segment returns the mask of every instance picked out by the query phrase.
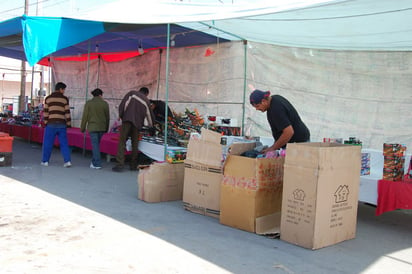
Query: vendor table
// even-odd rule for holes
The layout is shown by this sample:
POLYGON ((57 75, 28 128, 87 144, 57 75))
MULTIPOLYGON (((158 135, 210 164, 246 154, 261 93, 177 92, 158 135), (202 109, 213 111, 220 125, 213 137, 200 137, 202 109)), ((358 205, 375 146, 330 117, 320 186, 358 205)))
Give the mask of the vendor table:
POLYGON ((9 134, 10 135, 12 129, 12 125, 11 125, 7 123, 0 123, 0 132, 4 132, 9 134))
MULTIPOLYGON (((138 147, 140 151, 150 158, 155 160, 158 161, 163 161, 165 160, 164 156, 164 152, 165 148, 163 144, 150 143, 150 142, 143 141, 139 141, 138 147)), ((183 147, 169 146, 168 147, 169 150, 179 150, 184 149, 183 147)))
POLYGON ((408 181, 396 181, 378 180, 378 199, 376 211, 376 215, 380 215, 385 212, 394 210, 399 209, 412 209, 412 180, 408 181))
POLYGON ((37 126, 31 126, 31 135, 29 141, 37 142, 38 143, 42 143, 43 141, 44 132, 44 128, 37 126))
POLYGON ((22 139, 30 140, 31 128, 31 126, 18 125, 14 125, 11 127, 11 131, 10 135, 17 137, 24 138, 22 139))
POLYGON ((79 128, 68 128, 67 131, 67 137, 69 146, 77 147, 79 148, 83 148, 87 150, 92 150, 91 142, 89 134, 82 133, 79 128))
MULTIPOLYGON (((43 143, 44 129, 45 128, 34 125, 30 126, 17 125, 4 123, 0 123, 0 132, 5 132, 13 136, 18 137, 32 142, 43 143)), ((67 129, 67 135, 69 146, 80 148, 88 150, 92 150, 90 135, 81 132, 79 128, 72 127, 67 129)), ((164 145, 162 144, 151 143, 146 141, 139 141, 138 150, 152 159, 158 161, 164 161, 164 145)), ((113 156, 117 154, 117 150, 119 138, 119 133, 107 133, 102 136, 100 147, 101 152, 113 156)), ((173 150, 183 149, 181 147, 169 146, 168 149, 173 150)), ((56 138, 54 143, 57 147, 59 145, 58 138, 56 138)), ((130 154, 130 151, 126 151, 125 154, 130 154)))

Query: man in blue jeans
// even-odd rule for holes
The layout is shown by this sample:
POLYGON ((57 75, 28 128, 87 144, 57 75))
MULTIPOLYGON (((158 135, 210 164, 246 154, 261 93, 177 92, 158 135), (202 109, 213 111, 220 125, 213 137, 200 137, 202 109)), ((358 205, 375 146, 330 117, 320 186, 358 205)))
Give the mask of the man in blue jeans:
POLYGON ((80 128, 81 132, 85 132, 86 126, 91 139, 92 147, 92 160, 89 168, 96 169, 101 169, 102 167, 100 148, 100 142, 103 135, 108 131, 109 127, 110 118, 109 107, 108 103, 102 98, 103 94, 103 90, 97 88, 92 91, 93 98, 87 101, 84 107, 81 124, 80 128))
POLYGON ((43 114, 45 127, 42 151, 42 160, 41 165, 48 166, 52 151, 55 138, 57 136, 59 141, 61 153, 64 160, 64 167, 71 167, 71 157, 67 137, 67 128, 71 126, 71 118, 69 100, 64 94, 66 88, 66 84, 60 82, 55 85, 55 91, 50 95, 45 98, 43 114))

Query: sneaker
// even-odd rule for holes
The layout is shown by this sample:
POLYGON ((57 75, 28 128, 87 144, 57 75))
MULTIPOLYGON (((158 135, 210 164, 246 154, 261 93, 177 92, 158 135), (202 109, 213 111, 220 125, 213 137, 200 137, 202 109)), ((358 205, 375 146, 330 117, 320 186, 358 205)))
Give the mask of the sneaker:
POLYGON ((48 166, 48 162, 41 162, 41 165, 44 166, 48 166))
POLYGON ((124 167, 121 165, 117 165, 113 167, 112 170, 112 171, 117 172, 122 172, 124 167))
POLYGON ((92 169, 100 169, 103 167, 98 166, 94 166, 92 162, 90 165, 91 170, 92 169))
POLYGON ((69 161, 67 162, 65 162, 63 166, 66 168, 68 168, 72 166, 71 162, 69 161))

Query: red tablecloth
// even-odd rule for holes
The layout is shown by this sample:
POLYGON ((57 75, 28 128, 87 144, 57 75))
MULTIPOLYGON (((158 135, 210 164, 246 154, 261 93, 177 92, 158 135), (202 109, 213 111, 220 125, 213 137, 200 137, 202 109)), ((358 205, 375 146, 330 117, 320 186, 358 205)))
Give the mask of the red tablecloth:
POLYGON ((378 199, 376 211, 376 215, 379 215, 385 212, 394 210, 399 209, 412 209, 412 182, 398 181, 394 181, 378 180, 378 199))
POLYGON ((31 136, 30 141, 36 142, 38 143, 42 143, 43 141, 44 132, 44 128, 37 126, 33 126, 35 125, 31 126, 31 136))
MULTIPOLYGON (((0 132, 4 132, 8 133, 12 136, 19 137, 32 142, 42 143, 44 134, 44 128, 35 125, 29 126, 16 125, 4 123, 0 123, 0 132)), ((92 150, 90 135, 87 133, 85 136, 80 130, 80 128, 73 128, 67 128, 67 136, 69 145, 74 147, 83 148, 83 147, 87 150, 92 150)), ((103 135, 100 146, 101 152, 111 155, 116 155, 119 137, 119 133, 107 133, 103 135)), ((56 137, 54 145, 59 146, 58 138, 56 137)), ((130 154, 130 152, 125 152, 126 154, 130 154)))
POLYGON ((69 146, 72 146, 80 148, 84 148, 87 150, 92 150, 91 142, 90 137, 88 133, 86 135, 80 131, 80 128, 68 128, 67 131, 67 137, 69 146))
POLYGON ((10 134, 12 129, 12 125, 5 123, 0 123, 0 132, 4 132, 10 134))
MULTIPOLYGON (((107 133, 105 134, 104 134, 101 140, 100 147, 101 152, 111 155, 115 155, 117 154, 117 150, 119 138, 119 133, 107 133)), ((125 154, 129 154, 132 152, 127 152, 126 150, 125 154)))
POLYGON ((30 140, 30 136, 31 126, 15 125, 13 125, 11 131, 10 135, 17 137, 24 138, 22 139, 30 140))

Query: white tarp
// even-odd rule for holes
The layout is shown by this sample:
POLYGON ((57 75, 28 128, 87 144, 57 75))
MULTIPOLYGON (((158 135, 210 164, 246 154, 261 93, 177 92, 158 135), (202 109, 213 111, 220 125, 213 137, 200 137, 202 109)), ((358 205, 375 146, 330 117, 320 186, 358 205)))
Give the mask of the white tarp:
MULTIPOLYGON (((123 23, 178 23, 228 38, 249 40, 246 59, 242 42, 209 46, 216 53, 205 58, 206 47, 172 49, 170 57, 169 85, 171 105, 177 111, 197 107, 201 114, 227 116, 239 118, 243 109, 242 103, 245 78, 248 93, 255 88, 266 89, 285 96, 294 104, 311 130, 312 141, 320 141, 325 137, 346 139, 351 136, 359 138, 367 148, 381 149, 383 142, 397 142, 412 147, 412 124, 411 120, 412 92, 412 27, 412 0, 293 1, 252 1, 250 5, 206 4, 195 1, 151 1, 143 3, 130 0, 120 0, 109 6, 89 8, 95 12, 69 17, 123 23), (246 60, 247 74, 243 74, 246 60), (220 99, 224 104, 216 103, 220 99)), ((160 58, 156 51, 151 53, 116 64, 99 64, 92 61, 89 91, 97 85, 106 91, 105 96, 111 100, 112 118, 118 101, 127 90, 148 84, 152 92, 150 98, 165 99, 165 54, 160 58)), ((79 82, 79 65, 86 76, 86 64, 67 63, 61 64, 55 62, 57 78, 79 88, 78 100, 84 100, 84 78, 79 82), (69 73, 60 73, 72 67, 73 71, 69 73)), ((246 134, 255 135, 270 135, 265 116, 249 107, 247 93, 245 106, 246 134)), ((81 108, 77 108, 79 118, 81 108)))
MULTIPOLYGON (((253 109, 248 103, 248 95, 255 87, 285 96, 293 103, 310 129, 312 141, 322 141, 323 137, 347 139, 352 136, 360 139, 366 148, 382 149, 382 142, 404 143, 408 148, 412 147, 412 125, 411 118, 412 96, 412 52, 397 52, 343 51, 321 50, 286 47, 249 42, 247 46, 247 64, 246 83, 247 87, 245 117, 245 134, 253 136, 270 136, 270 129, 266 120, 266 115, 253 109)), ((197 108, 202 116, 213 115, 242 120, 243 82, 245 61, 243 42, 235 42, 191 48, 173 48, 170 55, 169 90, 170 107, 178 112, 183 112, 186 107, 190 109, 197 108), (215 52, 211 56, 204 56, 208 49, 215 52)), ((127 91, 145 85, 150 88, 150 98, 165 99, 165 53, 160 57, 159 52, 154 52, 117 63, 103 63, 91 62, 89 92, 98 85, 105 92, 104 96, 111 104, 112 123, 116 119, 118 102, 127 91)), ((73 106, 74 126, 78 126, 85 98, 85 86, 87 71, 87 64, 80 62, 55 62, 56 80, 67 82, 68 86, 67 93, 73 106)))
POLYGON ((141 1, 127 0, 120 0, 103 6, 96 6, 93 11, 81 13, 70 17, 82 19, 111 22, 147 24, 152 23, 178 23, 184 26, 221 36, 232 40, 241 39, 272 44, 297 47, 348 50, 392 50, 397 51, 412 50, 412 0, 398 0, 394 1, 382 0, 337 0, 333 1, 321 0, 282 0, 232 1, 233 4, 216 1, 146 1, 143 5, 141 1))

